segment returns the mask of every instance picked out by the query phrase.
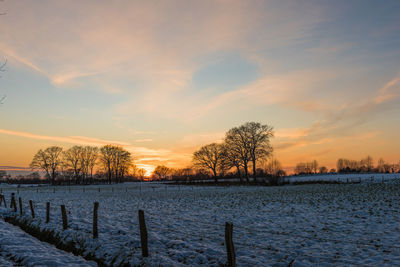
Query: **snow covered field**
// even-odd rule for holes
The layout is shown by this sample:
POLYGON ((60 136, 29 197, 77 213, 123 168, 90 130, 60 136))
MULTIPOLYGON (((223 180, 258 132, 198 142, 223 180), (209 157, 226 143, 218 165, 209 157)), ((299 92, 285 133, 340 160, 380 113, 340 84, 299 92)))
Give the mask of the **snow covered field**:
POLYGON ((128 184, 108 186, 38 187, 25 187, 18 190, 14 187, 2 187, 9 205, 11 192, 16 192, 17 201, 20 196, 24 203, 25 218, 30 218, 28 200, 34 200, 36 217, 33 221, 35 225, 55 229, 66 240, 75 240, 87 252, 103 259, 108 264, 118 265, 122 263, 141 264, 152 266, 218 266, 226 263, 226 249, 224 243, 224 226, 227 221, 233 223, 233 238, 238 266, 286 266, 291 260, 296 259, 294 266, 322 265, 327 266, 355 266, 400 265, 400 181, 389 175, 383 184, 380 175, 373 180, 364 178, 362 184, 344 184, 267 187, 243 186, 239 187, 179 186, 147 183, 143 184, 128 184), (150 258, 145 259, 141 257, 140 240, 137 213, 138 209, 144 209, 149 237, 150 258), (99 201, 99 240, 92 240, 92 214, 94 201, 99 201), (62 231, 60 204, 66 204, 70 228, 66 231, 62 231), (51 222, 45 225, 45 207, 47 201, 51 202, 51 222))
POLYGON ((58 266, 97 266, 96 262, 88 262, 81 258, 57 249, 53 246, 47 243, 41 242, 35 238, 34 238, 17 227, 9 224, 0 219, 0 266, 58 266))
POLYGON ((398 179, 400 179, 400 173, 380 174, 363 174, 356 173, 352 174, 319 174, 311 175, 289 176, 284 178, 285 182, 293 183, 298 182, 315 182, 319 181, 334 182, 345 183, 358 182, 360 181, 364 183, 372 183, 383 182, 398 179))

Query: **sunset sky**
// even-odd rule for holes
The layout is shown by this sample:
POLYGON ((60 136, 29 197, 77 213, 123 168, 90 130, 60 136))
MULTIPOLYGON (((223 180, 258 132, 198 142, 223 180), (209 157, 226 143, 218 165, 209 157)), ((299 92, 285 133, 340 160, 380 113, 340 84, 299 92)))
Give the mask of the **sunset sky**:
POLYGON ((255 121, 272 125, 276 135, 273 139, 274 155, 285 167, 291 167, 301 161, 316 159, 323 165, 334 168, 338 157, 357 159, 370 155, 376 160, 381 157, 392 163, 400 161, 400 1, 337 1, 50 1, 6 0, 0 3, 0 27, 0 58, 8 61, 0 80, 0 96, 7 96, 0 108, 0 166, 27 167, 36 151, 51 145, 59 145, 67 148, 76 144, 103 145, 109 143, 120 144, 133 153, 136 164, 149 170, 160 164, 172 167, 184 167, 191 164, 192 153, 202 145, 221 140, 226 131, 247 121, 255 121))

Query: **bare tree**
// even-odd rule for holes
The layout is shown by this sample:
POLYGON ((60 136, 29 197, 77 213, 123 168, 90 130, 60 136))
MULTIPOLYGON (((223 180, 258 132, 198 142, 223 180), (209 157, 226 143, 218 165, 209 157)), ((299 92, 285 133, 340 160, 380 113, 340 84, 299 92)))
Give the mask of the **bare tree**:
POLYGON ((242 161, 240 160, 241 156, 241 155, 236 147, 231 147, 227 144, 225 144, 225 151, 223 160, 229 169, 232 168, 236 168, 237 174, 241 182, 242 182, 241 168, 243 167, 242 161))
POLYGON ((111 145, 106 145, 100 148, 100 162, 102 166, 107 173, 107 176, 109 184, 113 183, 112 182, 113 168, 114 154, 114 150, 115 146, 111 145))
POLYGON ((113 167, 115 175, 116 182, 122 182, 122 180, 126 173, 128 173, 129 168, 133 166, 133 162, 132 157, 130 152, 126 150, 121 147, 117 147, 114 152, 115 154, 114 158, 113 167))
POLYGON ((112 181, 113 176, 116 182, 121 182, 124 176, 132 165, 133 161, 131 153, 120 146, 112 145, 104 145, 100 150, 100 162, 102 166, 107 173, 108 181, 111 185, 112 181))
POLYGON ((326 174, 328 171, 327 167, 323 166, 319 167, 319 173, 322 174, 326 174))
POLYGON ((310 162, 311 169, 313 173, 317 173, 319 163, 318 165, 318 162, 316 160, 312 160, 314 161, 310 162))
POLYGON ((160 165, 156 167, 153 172, 153 176, 158 179, 162 179, 160 180, 166 179, 170 171, 171 170, 167 167, 162 165, 160 165))
POLYGON ((90 171, 90 175, 91 181, 93 178, 93 174, 94 168, 96 164, 99 154, 99 149, 96 147, 88 147, 85 149, 89 150, 88 154, 88 158, 87 160, 88 164, 88 168, 90 171))
POLYGON ((146 170, 142 168, 139 168, 137 171, 137 175, 140 181, 143 181, 144 179, 145 173, 146 175, 146 170))
POLYGON ((98 157, 98 153, 99 149, 96 147, 90 146, 86 146, 82 148, 80 160, 82 179, 84 183, 87 183, 87 179, 90 173, 90 180, 92 183, 93 179, 93 171, 98 157))
POLYGON ((251 162, 252 160, 253 174, 254 178, 256 178, 256 162, 259 160, 264 159, 268 157, 272 154, 273 149, 270 143, 270 138, 274 136, 273 127, 268 125, 255 122, 248 122, 243 125, 239 127, 240 130, 245 132, 249 139, 251 162))
POLYGON ((222 165, 225 151, 225 149, 224 145, 215 143, 213 143, 202 147, 197 151, 193 153, 193 162, 195 166, 202 168, 210 169, 212 172, 216 183, 217 181, 218 183, 217 174, 218 170, 221 170, 222 165))
POLYGON ((83 150, 83 146, 74 146, 63 152, 63 161, 65 165, 65 167, 72 169, 74 178, 76 184, 80 184, 80 175, 82 168, 82 163, 81 159, 83 150))
POLYGON ((236 127, 229 130, 226 134, 225 138, 225 142, 230 152, 229 153, 235 157, 240 160, 240 164, 243 168, 245 177, 247 182, 249 182, 248 173, 248 165, 251 158, 251 146, 249 137, 246 131, 243 131, 243 127, 236 127))
POLYGON ((45 171, 50 179, 53 186, 55 184, 55 180, 57 173, 57 171, 61 163, 61 158, 62 148, 57 146, 52 146, 50 147, 49 147, 44 150, 40 149, 34 156, 30 166, 33 169, 41 169, 45 171))
POLYGON ((277 176, 282 169, 282 167, 281 163, 277 160, 273 158, 271 158, 268 162, 266 166, 266 172, 271 175, 273 176, 277 176))
POLYGON ((374 169, 373 163, 373 159, 372 157, 368 155, 365 159, 364 162, 365 160, 366 167, 368 172, 372 171, 373 167, 374 169))

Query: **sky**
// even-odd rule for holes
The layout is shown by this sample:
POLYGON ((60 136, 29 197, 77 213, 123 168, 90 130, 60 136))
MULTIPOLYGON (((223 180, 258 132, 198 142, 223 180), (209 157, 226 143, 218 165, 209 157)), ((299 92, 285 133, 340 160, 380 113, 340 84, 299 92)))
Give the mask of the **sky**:
POLYGON ((273 126, 276 132, 272 142, 275 157, 288 169, 297 163, 317 159, 322 166, 334 167, 338 158, 360 159, 368 155, 394 163, 400 161, 400 118, 400 1, 346 1, 226 1, 100 1, 51 1, 5 0, 0 5, 0 44, 0 59, 8 61, 0 80, 0 94, 7 97, 0 106, 0 166, 27 167, 37 150, 53 145, 69 148, 74 145, 101 145, 112 143, 121 145, 133 153, 137 165, 151 171, 157 164, 175 168, 190 166, 193 152, 203 145, 222 140, 226 131, 245 122, 254 121, 273 126))

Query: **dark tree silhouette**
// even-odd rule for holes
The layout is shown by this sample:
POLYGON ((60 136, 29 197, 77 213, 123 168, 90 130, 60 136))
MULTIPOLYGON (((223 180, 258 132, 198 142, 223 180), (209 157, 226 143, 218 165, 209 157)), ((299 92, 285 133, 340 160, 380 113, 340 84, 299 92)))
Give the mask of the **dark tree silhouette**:
POLYGON ((100 155, 99 159, 101 164, 103 168, 107 173, 108 181, 110 185, 112 182, 112 178, 114 177, 116 182, 122 182, 122 179, 132 165, 133 165, 132 154, 120 146, 112 145, 106 145, 100 148, 100 155))
POLYGON ((167 167, 162 165, 160 165, 156 167, 153 172, 153 177, 154 177, 161 180, 166 179, 170 171, 171 170, 167 167))
POLYGON ((52 184, 54 185, 55 183, 55 179, 57 175, 58 168, 60 167, 61 161, 61 156, 62 148, 57 146, 53 146, 49 147, 44 150, 40 149, 34 156, 30 166, 33 169, 41 169, 45 171, 47 175, 50 179, 52 184))
POLYGON ((218 170, 222 170, 223 168, 223 159, 225 151, 225 148, 223 144, 212 143, 212 144, 207 145, 202 147, 197 151, 194 153, 193 157, 193 161, 194 165, 199 167, 202 168, 210 169, 212 172, 216 183, 218 181, 217 176, 217 174, 218 170))

